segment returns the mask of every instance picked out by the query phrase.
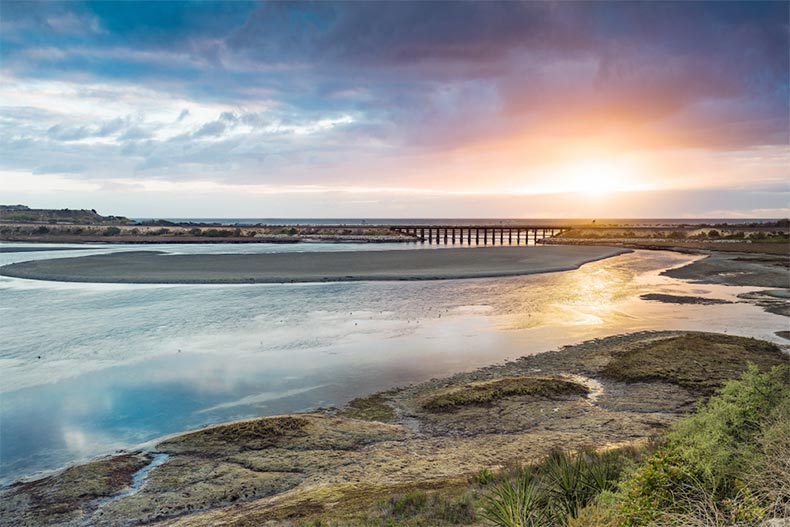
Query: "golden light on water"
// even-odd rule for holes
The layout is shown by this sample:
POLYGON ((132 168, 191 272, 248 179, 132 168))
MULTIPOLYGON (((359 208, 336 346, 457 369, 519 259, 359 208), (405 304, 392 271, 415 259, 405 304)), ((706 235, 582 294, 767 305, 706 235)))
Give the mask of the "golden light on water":
POLYGON ((589 263, 572 272, 541 275, 537 275, 529 279, 523 288, 515 289, 513 293, 501 301, 506 310, 519 313, 509 318, 503 327, 509 329, 525 329, 549 325, 559 325, 567 327, 616 325, 631 318, 624 310, 624 304, 635 296, 637 289, 633 282, 634 272, 627 266, 637 258, 633 255, 624 255, 613 260, 589 263))

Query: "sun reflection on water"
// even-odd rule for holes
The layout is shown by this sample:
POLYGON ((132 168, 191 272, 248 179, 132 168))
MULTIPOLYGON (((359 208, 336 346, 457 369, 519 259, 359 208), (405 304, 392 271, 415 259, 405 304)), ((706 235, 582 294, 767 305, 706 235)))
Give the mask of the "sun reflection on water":
POLYGON ((625 256, 619 264, 597 262, 586 265, 572 273, 557 273, 540 277, 537 284, 533 283, 510 292, 506 302, 512 305, 522 304, 522 309, 516 310, 513 316, 508 317, 507 329, 526 329, 548 324, 566 326, 593 325, 616 322, 622 318, 633 318, 624 312, 624 304, 634 297, 637 291, 632 282, 635 273, 630 264, 633 257, 625 256), (520 298, 526 299, 523 303, 520 298))

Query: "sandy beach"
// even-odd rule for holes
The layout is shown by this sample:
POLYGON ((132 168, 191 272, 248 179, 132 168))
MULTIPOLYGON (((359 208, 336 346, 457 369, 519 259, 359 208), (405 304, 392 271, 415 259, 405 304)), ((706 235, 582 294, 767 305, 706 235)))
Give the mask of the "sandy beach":
POLYGON ((511 276, 576 269, 586 263, 630 252, 629 249, 594 246, 553 246, 549 247, 493 247, 469 249, 413 250, 354 252, 310 253, 173 255, 152 251, 138 251, 71 258, 63 258, 15 263, 0 268, 0 275, 20 278, 69 282, 195 284, 278 283, 336 281, 399 280, 428 280, 511 276))

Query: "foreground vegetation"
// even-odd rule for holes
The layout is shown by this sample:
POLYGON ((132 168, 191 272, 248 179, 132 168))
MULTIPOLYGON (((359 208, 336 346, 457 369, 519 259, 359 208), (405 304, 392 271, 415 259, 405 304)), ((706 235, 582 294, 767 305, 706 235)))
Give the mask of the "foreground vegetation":
POLYGON ((568 525, 583 526, 626 526, 659 525, 709 526, 760 525, 765 518, 790 518, 790 368, 781 365, 764 374, 752 366, 740 381, 731 381, 694 415, 682 420, 666 434, 657 450, 618 484, 617 491, 613 493, 602 493, 568 525))
MULTIPOLYGON (((416 490, 380 500, 375 508, 343 524, 370 527, 398 527, 458 525, 494 525, 506 527, 760 526, 768 518, 790 518, 790 366, 777 366, 764 373, 756 366, 750 366, 740 380, 729 382, 694 414, 680 421, 661 437, 647 443, 603 451, 555 452, 539 463, 526 466, 517 465, 496 473, 484 469, 470 479, 467 486, 435 491, 416 490)), ((300 525, 312 527, 338 525, 329 520, 315 520, 300 525)))

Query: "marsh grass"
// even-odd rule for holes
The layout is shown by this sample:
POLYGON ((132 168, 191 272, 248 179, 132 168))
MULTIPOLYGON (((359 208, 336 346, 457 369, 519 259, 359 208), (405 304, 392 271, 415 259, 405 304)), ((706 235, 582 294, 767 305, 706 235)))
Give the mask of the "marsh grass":
POLYGON ((408 493, 392 496, 379 502, 377 513, 365 515, 354 524, 360 527, 390 527, 445 526, 468 525, 477 521, 474 500, 468 492, 458 495, 419 491, 413 491, 408 493))
POLYGON ((261 449, 271 447, 293 438, 307 435, 306 429, 309 424, 308 420, 300 417, 288 416, 278 416, 237 422, 208 428, 173 438, 162 442, 159 446, 164 450, 184 448, 188 450, 195 450, 217 448, 226 448, 228 444, 235 445, 243 449, 261 449))
POLYGON ((369 421, 390 422, 394 421, 397 416, 394 410, 387 402, 387 400, 383 394, 379 393, 371 396, 359 398, 350 401, 346 407, 337 413, 341 416, 356 419, 369 421))
POLYGON ((522 467, 507 474, 503 474, 501 479, 483 499, 483 517, 502 527, 538 527, 563 525, 575 517, 601 493, 616 490, 618 481, 626 467, 630 466, 643 453, 639 449, 624 448, 605 452, 586 451, 574 453, 562 451, 554 451, 543 462, 527 467, 522 467))
POLYGON ((714 334, 689 334, 649 343, 636 349, 616 354, 601 372, 606 377, 625 382, 665 381, 680 385, 709 396, 727 381, 737 379, 746 371, 748 363, 752 363, 764 372, 774 366, 790 363, 790 359, 774 344, 756 339, 714 334))
POLYGON ((513 377, 482 383, 468 384, 431 397, 422 404, 423 409, 432 412, 443 412, 452 411, 465 406, 474 406, 487 405, 504 398, 516 396, 531 396, 552 399, 571 396, 585 396, 588 392, 587 388, 575 382, 558 379, 527 377, 513 377))

